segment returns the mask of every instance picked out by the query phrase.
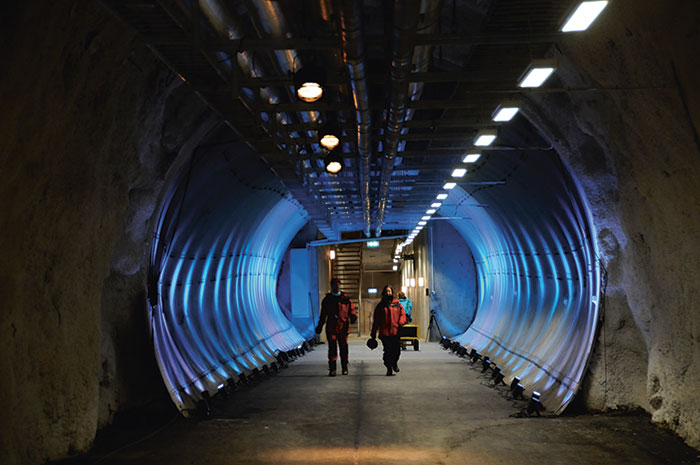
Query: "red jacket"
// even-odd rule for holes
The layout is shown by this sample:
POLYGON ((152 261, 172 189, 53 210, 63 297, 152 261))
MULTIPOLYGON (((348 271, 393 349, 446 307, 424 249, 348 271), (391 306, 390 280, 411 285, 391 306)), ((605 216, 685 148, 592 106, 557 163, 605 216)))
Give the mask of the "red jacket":
POLYGON ((382 300, 375 308, 374 313, 374 319, 372 329, 372 335, 379 331, 379 336, 396 336, 398 333, 398 326, 406 324, 407 319, 405 312, 398 299, 394 299, 387 307, 382 300))
POLYGON ((319 322, 317 327, 321 327, 325 322, 326 326, 326 332, 332 334, 349 334, 349 319, 356 320, 357 314, 353 302, 346 294, 341 292, 340 296, 336 296, 331 293, 327 294, 322 301, 319 322))

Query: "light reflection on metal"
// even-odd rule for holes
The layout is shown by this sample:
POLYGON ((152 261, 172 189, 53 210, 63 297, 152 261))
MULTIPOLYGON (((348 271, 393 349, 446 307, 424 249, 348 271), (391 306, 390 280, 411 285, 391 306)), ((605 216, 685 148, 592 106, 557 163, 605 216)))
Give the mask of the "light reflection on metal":
POLYGON ((599 314, 600 271, 597 259, 596 239, 590 216, 578 192, 571 192, 573 182, 565 180, 561 173, 551 172, 547 177, 551 182, 542 198, 535 199, 516 194, 474 198, 458 186, 449 193, 449 203, 456 206, 450 212, 454 218, 462 215, 471 219, 454 219, 451 224, 458 230, 470 247, 476 263, 479 293, 476 318, 467 331, 453 339, 486 355, 501 368, 508 379, 518 376, 528 391, 536 390, 542 393, 541 401, 549 411, 561 414, 580 386, 592 350, 599 314), (488 201, 490 209, 472 208, 473 200, 488 201))
POLYGON ((205 391, 213 396, 226 380, 273 362, 277 354, 297 347, 314 334, 312 318, 301 327, 292 325, 284 315, 277 301, 277 279, 283 255, 292 239, 308 220, 303 210, 282 189, 280 184, 243 144, 231 144, 196 159, 189 175, 184 176, 162 208, 152 248, 151 273, 157 276, 157 299, 151 298, 151 326, 156 357, 163 379, 174 403, 185 416, 194 407, 205 391))

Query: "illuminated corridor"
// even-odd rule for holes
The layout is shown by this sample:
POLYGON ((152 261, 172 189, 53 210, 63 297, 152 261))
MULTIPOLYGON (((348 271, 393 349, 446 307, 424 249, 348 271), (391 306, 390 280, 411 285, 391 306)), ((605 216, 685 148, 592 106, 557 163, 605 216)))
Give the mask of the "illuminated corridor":
POLYGON ((123 463, 143 461, 233 463, 415 463, 688 463, 700 447, 700 94, 698 0, 614 0, 41 0, 1 2, 0 29, 3 33, 0 128, 0 297, 0 391, 4 392, 0 422, 0 465, 40 465, 61 461, 123 463), (412 319, 398 377, 383 378, 378 352, 365 347, 384 285, 404 294, 412 319), (332 316, 347 314, 352 299, 358 320, 335 325, 352 338, 350 375, 332 377, 333 359, 324 359, 329 330, 316 329, 331 279, 341 287, 332 316), (280 369, 309 346, 317 348, 280 369), (531 404, 527 417, 513 416, 531 404))
POLYGON ((242 386, 227 399, 214 400, 211 420, 189 424, 177 419, 143 440, 124 436, 125 444, 115 452, 99 451, 85 460, 71 463, 132 464, 180 464, 199 463, 222 464, 430 464, 491 465, 516 462, 524 465, 590 463, 659 464, 695 464, 696 453, 669 435, 661 434, 640 416, 573 416, 558 418, 516 418, 527 402, 506 399, 504 387, 493 388, 490 376, 482 376, 480 367, 439 348, 437 343, 426 344, 421 352, 404 351, 399 363, 401 370, 395 377, 386 377, 378 349, 372 352, 359 340, 350 343, 351 362, 349 375, 330 378, 325 373, 325 346, 320 346, 279 373, 252 382, 253 386, 242 386), (134 439, 138 443, 131 445, 127 439, 134 439))

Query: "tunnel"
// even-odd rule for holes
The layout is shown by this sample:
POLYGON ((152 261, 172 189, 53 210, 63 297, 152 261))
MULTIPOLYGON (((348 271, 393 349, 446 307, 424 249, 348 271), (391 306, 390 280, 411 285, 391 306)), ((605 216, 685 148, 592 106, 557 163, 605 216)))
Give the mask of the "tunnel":
MULTIPOLYGON (((563 25, 582 1, 493 0, 419 1, 101 1, 6 3, 2 8, 5 72, 2 81, 3 291, 2 384, 5 395, 0 454, 2 464, 37 464, 86 456, 116 429, 139 417, 172 417, 194 426, 233 393, 248 402, 268 402, 265 376, 290 392, 304 392, 320 381, 303 373, 326 373, 326 335, 314 332, 330 277, 338 278, 355 303, 359 321, 351 327, 351 357, 362 350, 380 364, 380 355, 364 347, 382 287, 387 283, 411 299, 416 357, 425 356, 426 370, 441 357, 459 355, 460 367, 436 368, 426 378, 440 378, 442 370, 493 373, 484 389, 520 385, 524 397, 539 399, 547 421, 574 415, 639 415, 696 452, 700 446, 699 403, 700 194, 699 75, 695 62, 700 11, 696 1, 591 2, 603 9, 587 30, 568 32, 563 25), (302 73, 322 69, 323 99, 307 103, 296 98, 302 73), (551 66, 551 75, 535 88, 519 82, 532 67, 551 66), (338 134, 339 147, 327 151, 319 141, 323 130, 338 134), (494 117, 503 106, 517 109, 506 121, 494 117), (325 169, 331 159, 343 168, 338 174, 325 169)), ((364 452, 356 435, 354 463, 391 463, 381 448, 364 452)), ((431 463, 422 449, 407 444, 409 463, 431 463)), ((349 379, 365 376, 368 361, 352 360, 349 379)), ((396 379, 410 376, 412 351, 409 346, 396 379)), ((268 455, 269 462, 302 463, 268 455)), ((394 388, 398 398, 418 395, 394 388)))

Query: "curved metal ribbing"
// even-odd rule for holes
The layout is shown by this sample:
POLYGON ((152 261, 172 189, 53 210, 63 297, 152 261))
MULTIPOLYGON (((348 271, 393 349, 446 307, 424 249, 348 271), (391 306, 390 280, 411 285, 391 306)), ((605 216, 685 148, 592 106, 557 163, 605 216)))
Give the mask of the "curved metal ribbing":
POLYGON ((383 160, 377 207, 377 216, 375 232, 378 238, 381 234, 391 178, 401 132, 408 108, 408 75, 411 70, 411 65, 414 46, 413 37, 416 31, 418 22, 420 2, 416 0, 396 0, 394 4, 394 22, 392 40, 391 88, 383 148, 383 160))
POLYGON ((150 317, 155 353, 163 379, 174 403, 186 415, 206 393, 213 395, 227 380, 272 362, 278 353, 297 347, 313 335, 314 322, 310 319, 305 326, 295 328, 284 315, 277 301, 277 281, 282 258, 293 237, 308 222, 305 213, 285 192, 277 179, 243 143, 236 143, 200 151, 163 206, 154 236, 150 274, 157 278, 157 297, 150 299, 153 306, 150 317))
POLYGON ((360 161, 358 169, 361 201, 365 236, 369 238, 371 229, 370 198, 369 192, 370 182, 371 134, 371 117, 368 88, 365 65, 365 51, 360 3, 358 0, 342 0, 341 5, 341 37, 343 46, 344 60, 348 68, 356 113, 357 137, 357 145, 360 161))
MULTIPOLYGON (((471 248, 476 263, 478 284, 478 306, 475 319, 466 332, 453 338, 465 346, 476 349, 497 364, 507 376, 508 383, 516 375, 529 392, 536 390, 542 393, 542 402, 548 410, 561 414, 579 388, 593 347, 599 315, 600 270, 596 255, 596 238, 588 210, 579 191, 571 177, 557 163, 537 163, 529 157, 507 183, 487 188, 475 188, 471 195, 458 187, 451 191, 444 203, 453 207, 440 209, 442 214, 469 219, 451 221, 471 248), (531 179, 549 179, 546 185, 532 184, 531 179)), ((490 157, 489 166, 502 164, 501 169, 513 162, 490 157)))

